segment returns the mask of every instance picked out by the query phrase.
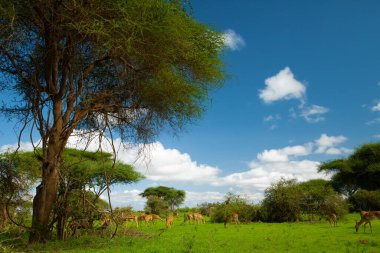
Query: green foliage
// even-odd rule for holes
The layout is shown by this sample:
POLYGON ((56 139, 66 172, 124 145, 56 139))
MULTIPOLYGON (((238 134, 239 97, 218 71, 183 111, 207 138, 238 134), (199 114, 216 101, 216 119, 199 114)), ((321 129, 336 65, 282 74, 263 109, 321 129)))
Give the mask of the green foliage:
POLYGON ((210 217, 212 222, 224 222, 229 214, 233 212, 238 213, 240 222, 249 222, 257 220, 258 207, 254 205, 249 204, 247 200, 238 195, 231 193, 227 193, 225 197, 225 201, 222 203, 217 203, 212 205, 210 210, 211 214, 210 217))
MULTIPOLYGON (((0 44, 3 48, 1 72, 17 81, 16 89, 24 100, 24 105, 20 103, 6 112, 23 117, 33 117, 33 114, 16 114, 24 109, 43 112, 44 108, 60 101, 66 105, 63 109, 62 115, 75 117, 63 117, 65 138, 77 126, 86 129, 102 129, 105 121, 126 138, 134 137, 145 141, 157 134, 165 124, 175 129, 180 128, 189 121, 199 118, 204 110, 203 104, 208 98, 208 91, 221 86, 224 75, 222 68, 221 56, 224 45, 222 35, 210 27, 198 22, 187 12, 188 6, 185 1, 146 0, 82 1, 68 1, 63 4, 40 0, 30 2, 23 0, 1 1, 0 3, 0 44), (33 102, 38 102, 39 107, 30 108, 33 102), (48 96, 54 93, 57 97, 48 96)), ((50 127, 45 121, 38 124, 50 127)), ((51 134, 41 128, 42 134, 51 134)), ((37 119, 46 121, 50 117, 37 119)))
POLYGON ((374 191, 360 190, 351 196, 350 196, 348 200, 352 206, 352 210, 354 211, 367 210, 365 211, 372 210, 380 210, 380 191, 374 191))
POLYGON ((333 187, 338 191, 349 196, 355 193, 358 189, 375 190, 380 189, 380 143, 371 143, 369 144, 365 144, 357 148, 354 153, 350 155, 347 159, 342 159, 325 162, 320 166, 319 171, 323 171, 333 173, 332 182, 333 187))
POLYGON ((265 197, 262 203, 262 213, 265 219, 272 222, 286 222, 297 221, 300 219, 302 198, 302 193, 298 184, 295 180, 287 180, 283 179, 278 182, 273 184, 265 190, 265 197))
POLYGON ((144 209, 146 213, 155 214, 166 214, 168 210, 169 206, 168 203, 158 196, 151 195, 147 197, 147 200, 146 205, 144 209))
POLYGON ((177 207, 184 202, 186 194, 185 191, 167 187, 165 186, 160 186, 156 187, 151 187, 147 188, 144 192, 140 194, 140 196, 150 198, 148 197, 154 196, 164 201, 169 208, 170 206, 173 211, 175 207, 177 207))
POLYGON ((328 181, 318 179, 300 183, 295 180, 285 180, 283 179, 278 182, 271 185, 265 192, 265 197, 262 203, 262 207, 260 211, 261 218, 266 221, 276 222, 297 221, 301 220, 301 214, 307 214, 312 221, 317 216, 328 216, 332 213, 334 213, 340 217, 342 217, 347 213, 348 207, 346 201, 333 189, 328 181))
POLYGON ((141 174, 134 170, 134 168, 130 165, 119 162, 114 163, 112 159, 112 154, 101 152, 92 152, 73 149, 65 149, 62 156, 62 161, 61 170, 64 174, 66 178, 64 179, 65 183, 69 180, 74 180, 77 187, 75 188, 82 188, 86 185, 90 187, 100 186, 106 184, 106 178, 109 178, 109 184, 122 183, 133 183, 139 181, 144 178, 141 174))
POLYGON ((20 152, 18 153, 1 153, 0 158, 0 231, 4 230, 9 222, 8 215, 8 211, 11 215, 13 220, 19 224, 25 224, 26 221, 29 221, 30 215, 30 202, 31 198, 30 191, 38 179, 40 164, 33 155, 29 153, 20 152))

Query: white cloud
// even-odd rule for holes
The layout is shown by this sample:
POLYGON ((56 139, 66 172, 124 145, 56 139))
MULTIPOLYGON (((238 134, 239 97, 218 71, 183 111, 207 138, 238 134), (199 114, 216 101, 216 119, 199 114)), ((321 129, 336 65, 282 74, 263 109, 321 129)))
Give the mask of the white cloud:
POLYGON ((249 164, 249 170, 244 172, 233 173, 223 178, 214 184, 219 185, 235 185, 240 188, 247 189, 261 193, 261 199, 263 196, 263 191, 271 185, 271 183, 278 181, 282 178, 289 179, 296 179, 299 181, 305 181, 318 178, 327 178, 327 176, 317 172, 319 162, 307 160, 300 161, 267 162, 253 161, 249 164))
POLYGON ((265 80, 266 88, 259 91, 259 96, 264 102, 269 103, 279 100, 283 100, 298 99, 302 100, 304 97, 306 91, 306 87, 300 82, 294 78, 294 76, 289 67, 287 67, 274 76, 270 77, 265 80))
MULTIPOLYGON (((208 182, 217 178, 220 171, 218 168, 203 164, 199 164, 191 159, 190 155, 186 153, 182 153, 176 149, 170 149, 166 148, 159 142, 143 145, 124 145, 120 139, 116 139, 114 143, 118 150, 117 155, 118 160, 133 165, 135 169, 145 175, 147 179, 155 181, 174 182, 194 182, 203 183, 208 182)), ((88 150, 93 151, 99 149, 99 142, 97 138, 94 139, 89 143, 83 140, 79 141, 74 137, 69 140, 68 147, 81 148, 88 146, 88 150)), ((112 150, 108 142, 103 141, 102 145, 102 149, 107 152, 111 152, 112 150)))
POLYGON ((376 104, 378 105, 376 105, 371 108, 373 112, 374 111, 380 111, 380 102, 378 103, 376 104))
POLYGON ((336 147, 338 145, 346 141, 348 139, 344 136, 329 136, 325 134, 322 134, 319 139, 316 140, 315 143, 317 145, 317 149, 315 152, 318 154, 323 154, 336 155, 353 152, 352 151, 352 150, 346 148, 342 148, 336 147))
POLYGON ((225 46, 229 48, 234 51, 237 50, 239 50, 245 46, 245 42, 243 38, 233 30, 232 29, 228 29, 227 31, 222 34, 225 46))
POLYGON ((222 202, 224 199, 225 193, 218 192, 214 191, 198 192, 190 191, 186 191, 186 198, 184 204, 186 206, 195 206, 202 203, 206 202, 210 203, 215 202, 222 202))
POLYGON ((257 159, 262 162, 284 162, 289 161, 289 156, 305 156, 310 154, 312 149, 312 145, 311 144, 307 144, 303 146, 299 145, 295 146, 290 146, 280 149, 275 149, 265 150, 257 155, 257 159))
POLYGON ((312 105, 308 107, 307 107, 302 110, 301 115, 307 122, 312 123, 319 122, 324 120, 323 114, 327 113, 329 110, 329 108, 317 105, 312 105))
MULTIPOLYGON (((132 206, 134 209, 143 210, 146 200, 139 195, 142 191, 135 189, 131 189, 133 190, 115 191, 111 191, 111 194, 110 194, 112 202, 112 205, 116 207, 119 206, 132 206)), ((104 200, 108 202, 108 197, 106 193, 105 193, 100 197, 104 200)))

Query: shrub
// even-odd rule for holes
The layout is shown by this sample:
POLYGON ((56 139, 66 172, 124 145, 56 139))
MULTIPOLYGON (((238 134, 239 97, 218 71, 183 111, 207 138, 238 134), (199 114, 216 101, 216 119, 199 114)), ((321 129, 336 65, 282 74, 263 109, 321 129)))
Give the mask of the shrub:
POLYGON ((352 210, 350 211, 369 210, 380 210, 380 191, 375 191, 359 190, 348 199, 348 200, 352 206, 352 210))

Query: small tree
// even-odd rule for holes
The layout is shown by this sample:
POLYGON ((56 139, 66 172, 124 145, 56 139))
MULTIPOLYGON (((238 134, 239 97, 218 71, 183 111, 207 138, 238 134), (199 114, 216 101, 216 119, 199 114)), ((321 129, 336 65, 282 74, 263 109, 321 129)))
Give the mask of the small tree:
POLYGON ((267 216, 267 220, 274 222, 282 222, 299 221, 301 213, 302 193, 298 184, 296 180, 288 180, 282 179, 278 182, 273 184, 265 190, 265 195, 264 199, 262 203, 262 212, 267 216))
POLYGON ((151 195, 147 197, 147 200, 146 205, 144 209, 146 213, 157 214, 159 214, 166 213, 169 207, 168 203, 158 196, 151 195))
POLYGON ((213 206, 211 214, 211 221, 216 222, 224 222, 229 214, 233 212, 238 213, 239 217, 239 221, 244 222, 249 222, 257 220, 258 207, 248 203, 248 201, 239 195, 228 192, 225 197, 225 201, 222 203, 218 203, 213 206))
MULTIPOLYGON (((184 202, 186 194, 185 191, 175 189, 164 186, 159 186, 157 187, 153 187, 147 188, 144 192, 140 194, 140 196, 149 198, 150 196, 154 196, 160 199, 164 202, 165 202, 167 206, 171 208, 172 212, 177 207, 184 202)), ((156 200, 151 199, 152 203, 158 201, 156 200)))

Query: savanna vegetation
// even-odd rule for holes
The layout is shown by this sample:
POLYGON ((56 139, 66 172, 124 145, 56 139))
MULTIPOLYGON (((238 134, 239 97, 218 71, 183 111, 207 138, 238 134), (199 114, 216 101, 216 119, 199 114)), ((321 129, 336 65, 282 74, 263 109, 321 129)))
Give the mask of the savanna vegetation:
POLYGON ((201 116, 210 90, 220 87, 224 77, 221 59, 224 45, 222 35, 210 27, 196 21, 191 14, 191 7, 187 0, 115 0, 111 1, 89 0, 85 1, 67 0, 0 0, 0 87, 16 97, 15 102, 4 104, 0 110, 7 119, 19 121, 19 144, 24 135, 29 136, 33 146, 33 152, 13 152, 0 154, 0 252, 20 251, 125 252, 305 252, 378 252, 380 247, 378 222, 371 233, 355 233, 353 220, 361 220, 356 226, 356 230, 380 216, 375 210, 379 208, 380 172, 380 142, 362 145, 348 158, 325 162, 319 167, 320 172, 332 173, 332 180, 312 180, 305 182, 283 179, 266 188, 262 203, 252 203, 242 196, 228 193, 223 202, 202 204, 195 208, 179 208, 186 196, 184 191, 164 186, 148 188, 140 195, 148 199, 144 211, 134 210, 130 207, 113 208, 110 196, 111 185, 135 183, 144 178, 130 165, 121 163, 117 160, 115 148, 113 154, 103 152, 101 144, 97 153, 65 148, 70 136, 74 133, 80 138, 96 138, 100 144, 106 138, 112 146, 115 135, 127 142, 146 143, 152 140, 167 126, 177 132, 187 124, 201 116), (33 197, 30 190, 37 185, 33 197), (346 214, 363 210, 367 212, 346 214), (34 142, 35 135, 40 137, 34 142))

